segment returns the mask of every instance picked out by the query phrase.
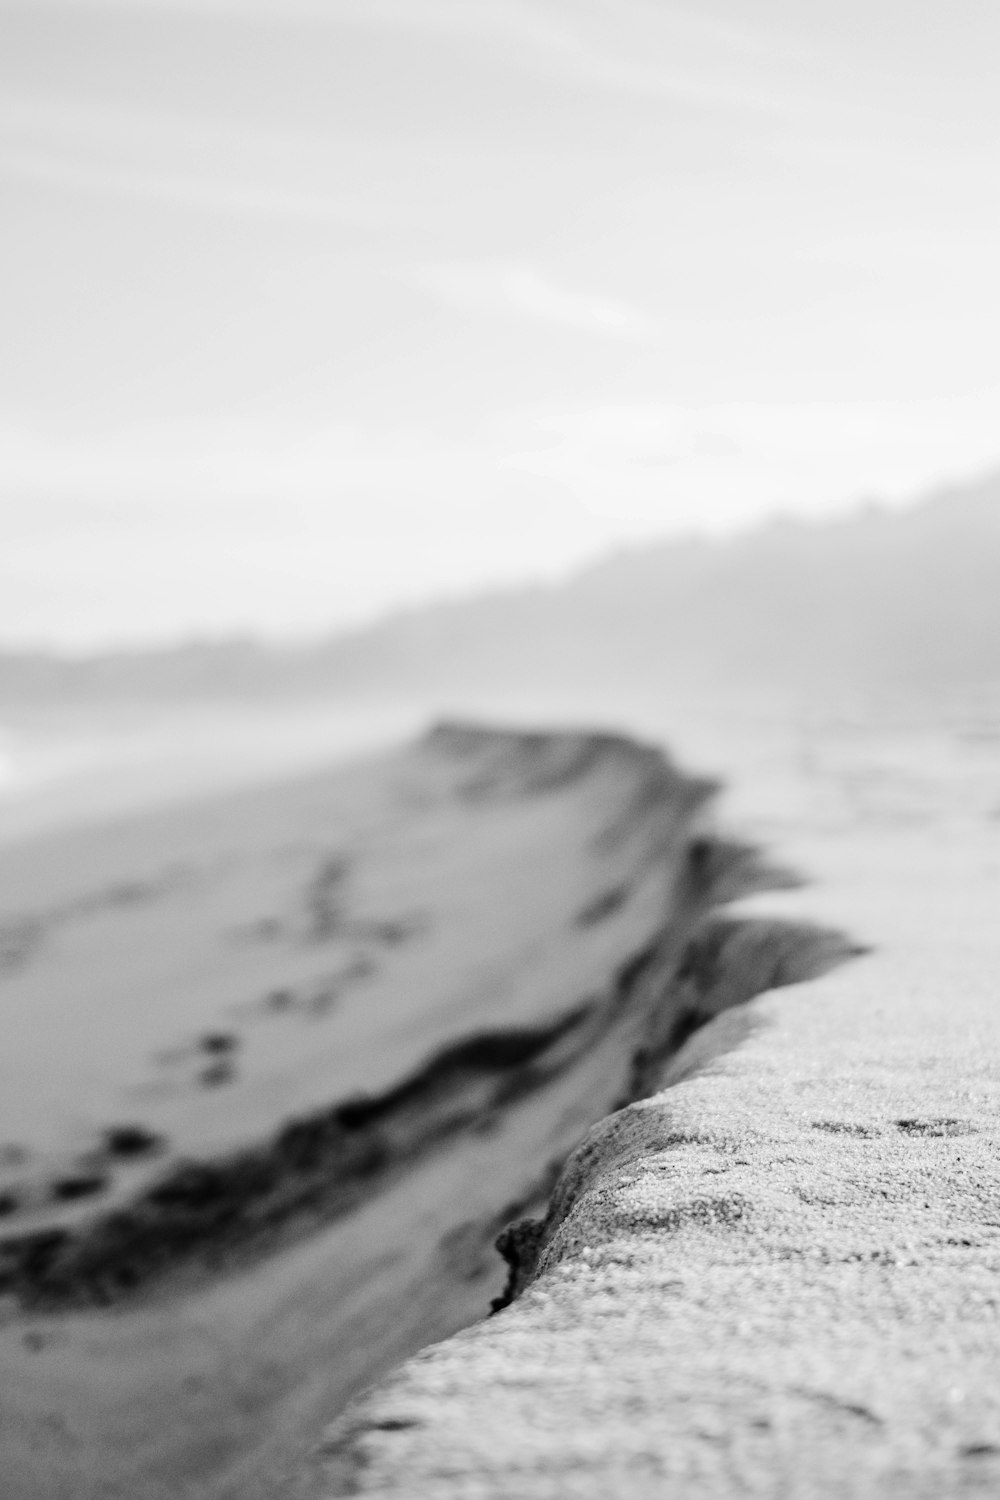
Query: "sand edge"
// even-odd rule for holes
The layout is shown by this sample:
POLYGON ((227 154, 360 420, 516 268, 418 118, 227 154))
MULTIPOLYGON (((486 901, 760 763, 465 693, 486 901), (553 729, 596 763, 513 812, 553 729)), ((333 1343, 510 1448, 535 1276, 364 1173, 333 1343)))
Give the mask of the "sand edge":
POLYGON ((500 1315, 422 1353, 348 1408, 331 1428, 302 1494, 403 1496, 712 1495, 986 1495, 1000 1485, 1000 1408, 994 1395, 1000 1231, 997 1024, 989 996, 968 985, 915 1006, 914 992, 882 987, 892 963, 875 959, 814 982, 794 996, 771 995, 718 1017, 691 1039, 664 1075, 668 1088, 599 1122, 569 1160, 555 1188, 547 1218, 517 1235, 512 1303, 500 1315))

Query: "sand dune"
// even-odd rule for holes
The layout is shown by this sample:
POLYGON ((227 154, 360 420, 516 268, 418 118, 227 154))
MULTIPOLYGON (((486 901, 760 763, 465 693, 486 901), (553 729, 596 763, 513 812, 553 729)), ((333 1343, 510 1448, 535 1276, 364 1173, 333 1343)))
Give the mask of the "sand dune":
POLYGON ((873 944, 871 954, 808 985, 726 1013, 697 1033, 664 1072, 664 1091, 599 1123, 570 1158, 544 1211, 514 1229, 513 1303, 499 1315, 421 1353, 356 1402, 332 1425, 314 1470, 303 1454, 298 1494, 317 1500, 346 1495, 465 1497, 628 1497, 813 1496, 826 1498, 994 1496, 1000 1484, 1000 1395, 996 1378, 1000 1231, 998 1172, 1000 897, 1000 761, 996 728, 973 699, 950 728, 941 709, 893 723, 828 723, 808 758, 796 753, 795 735, 759 737, 730 716, 727 742, 744 814, 761 835, 782 828, 782 846, 816 876, 816 885, 742 902, 740 913, 783 911, 785 918, 832 917, 873 944))
POLYGON ((4 1048, 0 1364, 11 1401, 0 1442, 11 1496, 265 1496, 315 1437, 329 1410, 402 1354, 480 1315, 503 1293, 504 1269, 492 1243, 507 1224, 544 1203, 561 1162, 591 1121, 650 1088, 662 1061, 717 1011, 821 970, 851 951, 845 940, 810 925, 720 917, 719 904, 788 878, 712 830, 707 810, 714 783, 678 772, 657 749, 623 737, 579 732, 525 733, 447 724, 407 747, 340 770, 10 844, 0 856, 4 1048))

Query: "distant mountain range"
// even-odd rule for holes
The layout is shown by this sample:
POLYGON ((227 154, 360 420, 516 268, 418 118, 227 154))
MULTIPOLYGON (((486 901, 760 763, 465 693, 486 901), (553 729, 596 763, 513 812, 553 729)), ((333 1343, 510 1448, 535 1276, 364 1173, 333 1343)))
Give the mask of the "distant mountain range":
POLYGON ((913 687, 1000 681, 1000 478, 1000 473, 978 484, 940 491, 902 512, 870 506, 844 519, 824 524, 778 520, 737 538, 676 540, 613 555, 561 586, 533 587, 400 613, 369 629, 293 649, 248 641, 195 643, 152 652, 107 654, 79 661, 45 654, 0 654, 0 699, 44 698, 326 695, 614 685, 618 689, 727 683, 799 688, 818 681, 844 687, 913 687))

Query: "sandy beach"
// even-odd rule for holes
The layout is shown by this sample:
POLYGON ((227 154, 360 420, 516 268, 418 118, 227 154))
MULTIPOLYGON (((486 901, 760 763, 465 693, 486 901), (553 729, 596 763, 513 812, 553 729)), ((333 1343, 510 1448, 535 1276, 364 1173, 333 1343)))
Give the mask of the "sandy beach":
POLYGON ((727 1013, 698 1033, 660 1076, 667 1090, 602 1122, 566 1166, 545 1214, 522 1228, 516 1300, 501 1313, 405 1366, 333 1424, 319 1468, 303 1468, 303 1494, 318 1495, 648 1496, 685 1495, 935 1496, 995 1494, 1000 1468, 1000 1421, 996 1377, 998 1300, 997 1015, 1000 772, 996 723, 971 704, 948 725, 941 706, 925 719, 911 703, 908 714, 865 725, 845 717, 805 754, 781 734, 729 740, 744 763, 730 807, 743 828, 772 839, 815 878, 808 888, 751 898, 737 909, 835 920, 872 951, 804 986, 727 1013))
POLYGON ((949 1500, 1000 1495, 1000 301, 997 297, 1000 5, 913 6, 897 0, 0 0, 0 1500, 949 1500))
POLYGON ((723 918, 719 907, 790 876, 712 826, 713 781, 676 770, 654 745, 594 732, 529 733, 445 724, 408 746, 336 770, 9 842, 0 856, 4 917, 4 1052, 0 1351, 12 1400, 3 1438, 5 1472, 14 1495, 264 1495, 317 1437, 328 1411, 412 1348, 477 1318, 503 1293, 505 1269, 492 1244, 507 1223, 545 1204, 560 1164, 590 1123, 648 1089, 661 1060, 716 1011, 840 961, 851 945, 818 925, 723 918))
MULTIPOLYGON (((929 956, 967 989, 954 941, 991 942, 1000 786, 989 714, 887 713, 875 724, 840 709, 825 716, 676 704, 669 717, 651 703, 617 706, 630 735, 522 734, 455 726, 340 768, 9 841, 2 855, 10 1048, 5 1056, 2 1362, 9 1417, 0 1436, 12 1496, 254 1496, 335 1493, 344 1452, 374 1452, 372 1473, 405 1494, 411 1456, 354 1410, 319 1470, 308 1459, 328 1422, 358 1390, 425 1345, 473 1323, 488 1342, 529 1314, 531 1290, 484 1324, 487 1310, 534 1274, 535 1239, 506 1235, 507 1266, 492 1245, 512 1222, 544 1220, 561 1166, 593 1123, 680 1075, 721 1026, 752 1099, 806 1063, 822 1072, 837 1026, 863 1051, 865 1006, 884 1015, 882 992, 908 994, 929 956), (799 1061, 767 1060, 772 1006, 795 1018, 799 1061), (841 994, 858 995, 855 1020, 830 1022, 826 1010, 841 994), (785 1002, 752 998, 793 983, 785 1002), (679 744, 681 771, 656 747, 679 744)), ((445 1402, 428 1431, 442 1453, 481 1420, 445 1402)), ((477 1447, 468 1471, 503 1493, 511 1451, 498 1431, 487 1463, 477 1447)), ((700 1161, 703 1108, 722 1121, 707 1075, 679 1133, 700 1161)), ((855 1148, 851 1129, 810 1132, 809 1174, 830 1175, 817 1152, 855 1148)), ((478 1355, 455 1383, 456 1400, 476 1402, 478 1355)), ((713 1231, 702 1226, 692 1256, 712 1265, 713 1231)), ((563 705, 566 722, 587 722, 588 704, 563 705)), ((442 1345, 445 1362, 478 1344, 442 1345)), ((941 1046, 931 1004, 924 1032, 941 1046)), ((966 1118, 939 1102, 934 1118, 966 1118)), ((421 1492, 438 1493, 433 1463, 421 1492)))

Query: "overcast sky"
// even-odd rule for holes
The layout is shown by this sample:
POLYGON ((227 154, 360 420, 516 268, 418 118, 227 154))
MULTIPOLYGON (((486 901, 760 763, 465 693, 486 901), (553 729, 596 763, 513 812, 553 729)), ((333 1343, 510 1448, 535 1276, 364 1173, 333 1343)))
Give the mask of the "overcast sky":
POLYGON ((606 546, 679 530, 733 528, 772 511, 822 515, 875 493, 899 501, 931 482, 1000 465, 1000 6, 989 0, 354 0, 0 0, 0 642, 89 646, 246 629, 291 635, 371 617, 389 606, 507 579, 558 575, 606 546))

